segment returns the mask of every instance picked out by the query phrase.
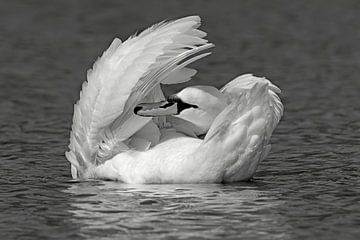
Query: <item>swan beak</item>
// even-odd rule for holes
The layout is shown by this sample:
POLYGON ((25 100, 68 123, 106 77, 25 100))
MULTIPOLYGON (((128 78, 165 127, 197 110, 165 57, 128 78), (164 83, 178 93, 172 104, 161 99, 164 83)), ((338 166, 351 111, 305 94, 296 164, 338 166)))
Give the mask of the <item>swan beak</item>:
POLYGON ((162 102, 148 103, 142 103, 137 105, 134 109, 134 113, 137 115, 145 117, 154 117, 159 116, 174 115, 178 113, 177 104, 176 102, 160 101, 162 102))

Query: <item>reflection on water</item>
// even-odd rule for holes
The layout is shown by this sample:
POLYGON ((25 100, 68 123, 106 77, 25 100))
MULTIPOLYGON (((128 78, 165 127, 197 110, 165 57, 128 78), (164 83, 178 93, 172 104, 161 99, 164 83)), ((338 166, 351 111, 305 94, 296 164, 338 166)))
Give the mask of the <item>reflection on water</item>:
POLYGON ((73 222, 81 226, 81 235, 90 239, 97 239, 106 235, 103 239, 119 239, 131 235, 140 239, 145 238, 155 239, 173 237, 177 237, 181 239, 194 238, 212 239, 227 238, 231 239, 235 236, 245 239, 251 237, 259 239, 288 239, 289 228, 285 219, 276 212, 277 206, 284 203, 277 198, 278 193, 274 191, 269 191, 250 183, 238 185, 127 185, 114 182, 96 182, 75 183, 64 192, 71 194, 71 204, 74 208, 70 212, 74 214, 73 222))

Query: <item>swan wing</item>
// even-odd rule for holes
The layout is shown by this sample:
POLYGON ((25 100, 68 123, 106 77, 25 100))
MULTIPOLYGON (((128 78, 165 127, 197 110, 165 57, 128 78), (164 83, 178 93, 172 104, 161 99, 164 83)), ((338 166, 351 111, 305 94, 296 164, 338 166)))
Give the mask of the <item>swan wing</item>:
MULTIPOLYGON (((90 165, 94 164, 99 145, 104 138, 114 141, 114 137, 123 140, 130 136, 147 124, 152 119, 142 118, 133 114, 131 109, 147 95, 159 95, 159 90, 151 91, 162 81, 171 79, 171 74, 179 74, 186 65, 207 55, 198 53, 213 46, 203 38, 207 34, 197 29, 200 25, 200 19, 197 15, 170 22, 162 22, 147 29, 138 35, 131 37, 123 43, 116 37, 108 48, 87 73, 87 80, 83 83, 79 101, 75 104, 72 129, 70 137, 69 150, 66 154, 67 159, 72 163, 72 177, 81 176, 90 165), (122 126, 132 126, 130 128, 122 126)), ((189 78, 188 72, 183 78, 189 78)))
POLYGON ((220 90, 228 96, 231 102, 215 119, 206 136, 205 137, 201 151, 206 153, 206 149, 210 149, 213 155, 218 159, 222 159, 222 165, 225 170, 222 177, 223 181, 230 182, 244 180, 251 178, 260 162, 266 157, 270 150, 269 140, 273 131, 282 115, 283 106, 279 98, 274 91, 280 92, 269 81, 263 78, 258 78, 251 75, 238 77, 220 90))

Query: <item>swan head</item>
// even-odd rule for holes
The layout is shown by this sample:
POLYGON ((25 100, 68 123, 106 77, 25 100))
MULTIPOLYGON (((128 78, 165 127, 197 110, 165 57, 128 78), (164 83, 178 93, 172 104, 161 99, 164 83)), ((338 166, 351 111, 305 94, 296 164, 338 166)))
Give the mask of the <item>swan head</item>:
POLYGON ((154 103, 141 103, 134 108, 134 113, 141 116, 148 117, 166 116, 173 115, 176 117, 181 118, 192 123, 201 129, 201 132, 206 132, 210 127, 215 118, 226 106, 226 98, 219 90, 211 86, 195 86, 191 87, 188 87, 175 94, 168 97, 167 101, 163 101, 154 103))

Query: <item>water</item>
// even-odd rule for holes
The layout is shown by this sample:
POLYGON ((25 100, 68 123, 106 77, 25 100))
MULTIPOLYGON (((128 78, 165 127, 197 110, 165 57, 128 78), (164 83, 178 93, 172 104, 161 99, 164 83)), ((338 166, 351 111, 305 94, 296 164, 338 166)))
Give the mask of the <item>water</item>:
MULTIPOLYGON (((132 1, 131 6, 128 2, 110 1, 1 1, 0 6, 0 176, 0 239, 219 239, 357 239, 360 234, 359 146, 360 112, 359 98, 360 88, 360 3, 356 1, 337 2, 321 1, 297 1, 290 4, 285 1, 164 1, 132 1), (196 64, 200 72, 196 81, 220 86, 238 74, 252 72, 259 76, 266 76, 282 88, 285 114, 272 139, 273 149, 267 160, 263 162, 252 182, 221 185, 127 185, 116 182, 95 181, 79 182, 71 180, 64 152, 67 147, 72 115, 72 105, 76 100, 86 70, 116 35, 124 39, 135 31, 158 21, 196 13, 202 16, 204 24, 203 29, 209 33, 209 39, 217 45, 213 55, 196 64)), ((172 93, 182 86, 177 86, 166 90, 172 93)))

